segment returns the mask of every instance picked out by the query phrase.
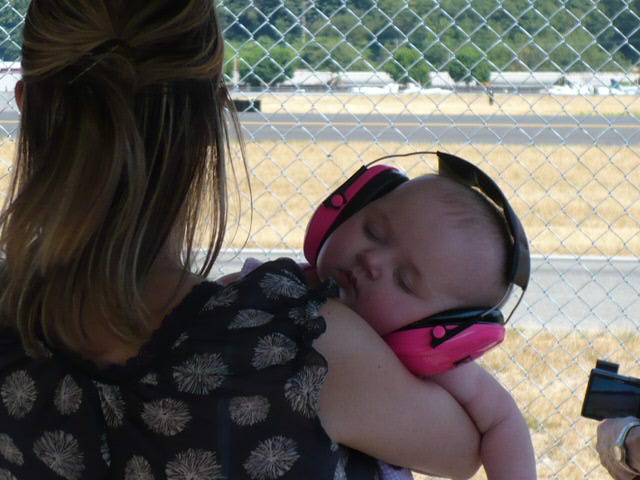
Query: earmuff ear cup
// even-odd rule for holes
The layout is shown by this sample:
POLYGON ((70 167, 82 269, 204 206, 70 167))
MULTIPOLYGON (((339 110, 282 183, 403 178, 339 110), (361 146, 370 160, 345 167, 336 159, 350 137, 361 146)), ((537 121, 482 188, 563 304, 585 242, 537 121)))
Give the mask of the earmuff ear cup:
POLYGON ((445 311, 412 323, 383 337, 404 365, 414 374, 420 376, 427 376, 445 372, 461 364, 475 360, 503 341, 505 334, 504 319, 501 310, 486 308, 459 308, 445 311))
POLYGON ((408 370, 418 376, 430 376, 445 372, 465 363, 475 360, 504 340, 505 334, 505 328, 502 324, 490 323, 475 323, 447 340, 436 347, 431 346, 437 338, 434 334, 439 335, 438 328, 449 329, 457 328, 457 325, 441 325, 437 327, 428 327, 397 331, 386 335, 384 339, 408 370))
POLYGON ((339 187, 321 203, 312 216, 307 226, 303 249, 305 257, 309 264, 315 267, 318 255, 322 246, 331 233, 346 220, 365 206, 384 195, 409 179, 397 169, 384 165, 377 165, 369 168, 363 167, 339 187))

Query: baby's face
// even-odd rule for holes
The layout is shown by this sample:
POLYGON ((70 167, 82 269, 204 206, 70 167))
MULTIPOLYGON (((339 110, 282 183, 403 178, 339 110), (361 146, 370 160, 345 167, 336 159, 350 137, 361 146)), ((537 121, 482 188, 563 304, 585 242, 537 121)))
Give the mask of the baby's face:
POLYGON ((317 265, 318 276, 322 279, 333 277, 339 283, 341 300, 367 320, 377 333, 384 335, 423 318, 449 309, 476 306, 489 306, 504 293, 496 290, 498 281, 487 281, 500 275, 500 251, 499 247, 447 222, 447 211, 436 193, 432 178, 411 180, 359 211, 337 228, 326 241, 319 254, 317 265))

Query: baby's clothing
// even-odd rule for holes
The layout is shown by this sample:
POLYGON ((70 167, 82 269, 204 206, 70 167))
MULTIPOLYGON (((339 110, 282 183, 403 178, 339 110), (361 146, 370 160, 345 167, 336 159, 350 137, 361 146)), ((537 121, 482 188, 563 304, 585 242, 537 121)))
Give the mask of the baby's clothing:
POLYGON ((33 359, 26 355, 14 330, 0 330, 0 479, 146 479, 258 479, 375 479, 375 460, 334 444, 322 428, 317 413, 320 390, 328 368, 325 360, 311 345, 325 330, 325 323, 318 311, 334 289, 329 283, 311 291, 302 272, 292 260, 283 259, 260 266, 244 278, 225 287, 210 281, 197 285, 171 313, 136 357, 121 365, 101 369, 62 348, 51 347, 51 356, 33 359))
POLYGON ((379 460, 378 461, 379 474, 381 480, 413 480, 413 476, 411 471, 409 469, 398 467, 393 466, 379 460))

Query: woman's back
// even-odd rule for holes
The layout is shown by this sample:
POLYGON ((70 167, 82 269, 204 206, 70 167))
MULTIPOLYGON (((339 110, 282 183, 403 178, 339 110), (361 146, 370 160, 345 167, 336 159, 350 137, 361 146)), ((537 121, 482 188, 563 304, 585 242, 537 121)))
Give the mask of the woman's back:
MULTIPOLYGON (((55 473, 64 479, 99 478, 145 479, 156 478, 181 479, 185 478, 321 479, 344 475, 346 449, 339 449, 324 432, 317 415, 320 389, 327 370, 326 360, 311 347, 312 342, 326 327, 318 312, 326 292, 308 290, 302 273, 291 260, 282 260, 264 265, 244 279, 226 287, 210 282, 199 283, 180 303, 138 355, 124 365, 100 368, 62 349, 47 357, 35 360, 26 357, 17 338, 6 331, 1 334, 0 391, 2 402, 0 409, 0 474, 9 472, 16 478, 53 478, 55 473)), ((373 478, 374 464, 365 462, 357 474, 351 464, 348 478, 373 478)))

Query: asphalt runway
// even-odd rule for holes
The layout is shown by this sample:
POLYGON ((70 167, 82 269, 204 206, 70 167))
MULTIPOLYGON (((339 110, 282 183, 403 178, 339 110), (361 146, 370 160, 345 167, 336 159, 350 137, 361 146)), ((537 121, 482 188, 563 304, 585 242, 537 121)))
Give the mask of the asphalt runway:
POLYGON ((12 110, 5 110, 0 112, 0 137, 15 137, 19 126, 19 114, 12 110))
POLYGON ((450 116, 444 115, 435 115, 419 117, 412 115, 392 115, 370 114, 359 116, 345 114, 327 115, 313 114, 295 115, 287 113, 267 114, 257 113, 242 113, 240 117, 246 140, 356 141, 426 143, 486 143, 524 145, 614 145, 623 146, 640 144, 640 119, 630 116, 609 117, 595 116, 499 116, 483 117, 471 115, 450 116))
MULTIPOLYGON (((418 117, 411 115, 399 115, 389 116, 377 114, 358 116, 342 114, 331 115, 307 114, 303 115, 281 114, 241 113, 240 118, 246 140, 273 140, 330 141, 344 142, 353 141, 420 143, 484 143, 526 145, 614 145, 623 146, 640 144, 640 119, 629 116, 612 117, 590 116, 577 117, 565 116, 492 116, 486 118, 472 115, 452 116, 441 115, 418 117)), ((19 124, 19 114, 10 107, 0 112, 0 136, 14 136, 19 124)))
MULTIPOLYGON (((557 332, 568 331, 598 332, 609 331, 618 334, 624 332, 637 331, 640 325, 640 262, 636 258, 616 257, 612 258, 600 257, 540 256, 535 254, 532 258, 531 280, 522 303, 510 321, 511 327, 519 327, 531 332, 546 330, 557 332)), ((212 279, 227 273, 239 271, 246 257, 253 257, 264 261, 281 257, 288 257, 300 262, 305 261, 299 250, 278 250, 270 251, 246 249, 241 252, 233 251, 223 251, 211 275, 212 279)))

